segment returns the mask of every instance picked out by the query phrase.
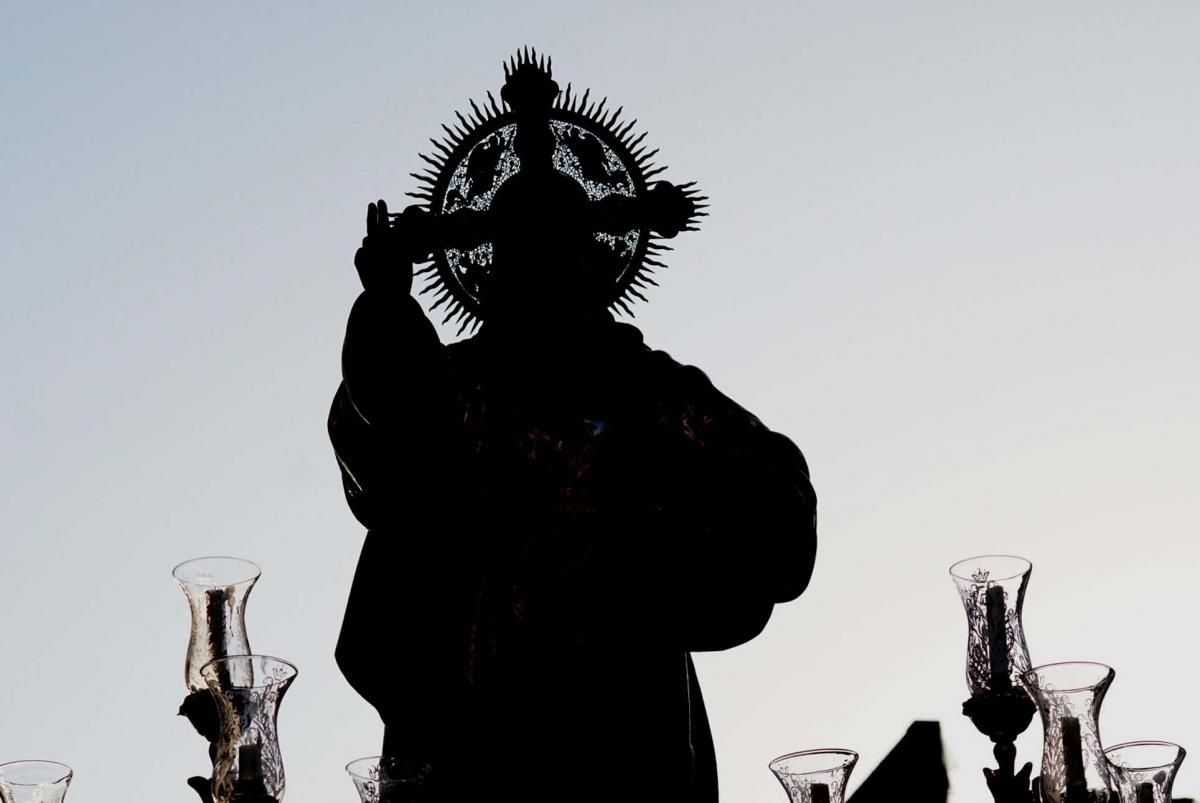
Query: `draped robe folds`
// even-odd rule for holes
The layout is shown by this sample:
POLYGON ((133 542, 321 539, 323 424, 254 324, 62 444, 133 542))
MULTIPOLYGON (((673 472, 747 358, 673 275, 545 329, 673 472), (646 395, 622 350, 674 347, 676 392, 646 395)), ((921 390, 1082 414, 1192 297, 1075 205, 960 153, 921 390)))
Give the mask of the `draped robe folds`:
POLYGON ((382 715, 385 753, 429 765, 430 799, 716 801, 717 783, 713 743, 690 653, 731 648, 758 635, 776 605, 799 597, 809 582, 816 551, 816 499, 800 449, 714 388, 704 373, 644 344, 640 330, 606 316, 584 336, 560 342, 547 330, 535 349, 513 342, 489 324, 469 340, 445 346, 413 297, 384 301, 363 293, 351 311, 343 352, 343 376, 327 422, 349 507, 367 531, 335 655, 347 680, 382 715))

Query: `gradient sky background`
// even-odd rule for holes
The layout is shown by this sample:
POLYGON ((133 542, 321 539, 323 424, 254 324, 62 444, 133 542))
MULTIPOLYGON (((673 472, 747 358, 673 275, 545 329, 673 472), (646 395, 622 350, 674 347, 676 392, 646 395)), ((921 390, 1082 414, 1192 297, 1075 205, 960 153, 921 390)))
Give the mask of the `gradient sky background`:
MULTIPOLYGON (((182 696, 188 610, 169 573, 180 560, 209 553, 248 556, 265 569, 247 613, 252 647, 296 662, 301 670, 279 720, 291 803, 355 799, 342 765, 379 749, 380 722, 337 672, 332 653, 363 533, 345 505, 325 427, 346 317, 359 288, 352 264, 368 202, 382 196, 399 208, 428 139, 458 109, 502 83, 501 61, 525 43, 550 53, 558 79, 605 94, 639 119, 676 181, 698 180, 714 204, 701 232, 678 238, 668 272, 636 319, 649 343, 705 370, 715 384, 803 448, 820 498, 819 562, 808 593, 778 610, 760 638, 731 652, 696 656, 717 745, 724 801, 784 800, 766 762, 783 752, 822 746, 855 747, 863 756, 851 784, 864 778, 915 718, 942 720, 957 801, 984 801, 989 745, 962 716, 965 621, 947 567, 981 551, 1019 553, 1035 563, 1024 617, 1033 660, 1100 659, 1118 671, 1101 718, 1104 742, 1163 737, 1200 750, 1200 701, 1195 690, 1200 422, 1197 321, 1200 188, 1200 5, 1193 3, 573 3, 203 4, 109 2, 9 4, 0 23, 0 235, 2 369, 0 497, 0 760, 52 757, 77 769, 71 800, 195 800, 183 778, 208 771, 204 744, 174 712, 182 696)), ((1185 763, 1175 791, 1200 795, 1200 772, 1185 763)), ((1018 743, 1021 759, 1040 760, 1037 724, 1018 743)))

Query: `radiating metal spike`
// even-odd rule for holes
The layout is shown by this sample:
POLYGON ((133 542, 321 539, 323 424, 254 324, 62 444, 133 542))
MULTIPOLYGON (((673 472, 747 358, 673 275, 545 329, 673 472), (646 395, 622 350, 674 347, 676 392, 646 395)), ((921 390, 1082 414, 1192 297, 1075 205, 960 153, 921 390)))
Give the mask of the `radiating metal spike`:
POLYGON ((687 189, 695 186, 696 181, 690 181, 690 182, 679 184, 678 187, 680 189, 687 189))
POLYGON ((637 289, 631 285, 627 287, 627 292, 645 303, 647 300, 646 296, 637 289))
POLYGON ((648 258, 644 258, 644 264, 660 268, 664 268, 667 266, 661 262, 654 259, 648 258))
POLYGON ((409 197, 421 200, 432 201, 432 195, 427 192, 406 192, 405 195, 409 197))
POLYGON ((643 178, 647 179, 660 174, 669 169, 667 165, 663 165, 646 170, 643 174, 643 178))
MULTIPOLYGON (((617 133, 618 138, 624 142, 630 132, 637 121, 635 118, 624 125, 617 133)), ((629 142, 625 142, 627 149, 629 142)))
POLYGON ((503 113, 490 90, 488 91, 487 96, 492 112, 496 117, 503 113))
POLYGON ((445 162, 441 160, 436 159, 425 154, 418 154, 419 158, 436 168, 440 170, 445 167, 445 162))
POLYGON ((598 106, 595 111, 595 119, 602 120, 601 115, 605 107, 607 100, 606 96, 601 100, 598 106))
POLYGON ((590 91, 590 88, 584 91, 585 92, 579 105, 579 110, 581 111, 586 108, 590 91))
POLYGON ((442 293, 430 308, 431 312, 436 310, 452 298, 452 293, 448 288, 444 288, 442 293))
POLYGON ((647 163, 661 150, 657 148, 637 157, 639 162, 647 163))
POLYGON ((640 135, 627 144, 627 148, 631 151, 639 146, 646 137, 648 132, 642 132, 640 135))
POLYGON ((548 77, 552 77, 552 57, 547 57, 546 69, 548 77))
POLYGON ((465 137, 465 132, 469 132, 473 126, 462 114, 461 112, 455 111, 456 116, 464 130, 464 135, 465 137))

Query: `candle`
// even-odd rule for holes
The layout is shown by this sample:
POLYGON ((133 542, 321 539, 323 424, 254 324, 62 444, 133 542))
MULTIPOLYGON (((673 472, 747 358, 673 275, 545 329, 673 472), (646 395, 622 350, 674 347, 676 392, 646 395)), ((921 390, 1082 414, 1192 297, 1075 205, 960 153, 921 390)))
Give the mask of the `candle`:
POLYGON ((813 783, 810 788, 812 803, 830 803, 830 793, 828 785, 821 783, 813 783))
POLYGON ((239 783, 243 783, 258 780, 261 774, 260 770, 261 758, 261 744, 247 744, 238 747, 238 777, 239 783))
POLYGON ((1066 800, 1070 803, 1084 803, 1087 799, 1087 787, 1084 767, 1080 723, 1078 717, 1063 717, 1061 721, 1062 742, 1065 779, 1064 785, 1066 800))
MULTIPOLYGON (((229 627, 227 613, 227 606, 230 596, 231 588, 214 588, 205 591, 206 611, 206 622, 208 630, 208 652, 210 658, 221 658, 226 656, 228 647, 227 643, 229 627)), ((223 687, 229 682, 228 669, 222 664, 217 666, 218 678, 223 687)))
POLYGON ((997 585, 986 589, 986 614, 988 634, 990 674, 990 689, 995 692, 1008 691, 1011 687, 1009 672, 1008 647, 1004 593, 1004 589, 997 585))

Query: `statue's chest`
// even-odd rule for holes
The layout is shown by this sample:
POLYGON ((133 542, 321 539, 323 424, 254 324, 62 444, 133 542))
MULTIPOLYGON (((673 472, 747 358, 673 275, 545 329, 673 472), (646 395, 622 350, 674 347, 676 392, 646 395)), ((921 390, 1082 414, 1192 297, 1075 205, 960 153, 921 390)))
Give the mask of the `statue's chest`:
POLYGON ((495 490, 508 494, 512 501, 522 500, 559 509, 587 510, 593 506, 607 469, 622 458, 610 448, 612 424, 612 415, 603 409, 585 410, 569 405, 558 408, 549 405, 515 408, 489 400, 479 391, 463 399, 463 418, 464 430, 484 480, 495 490))

